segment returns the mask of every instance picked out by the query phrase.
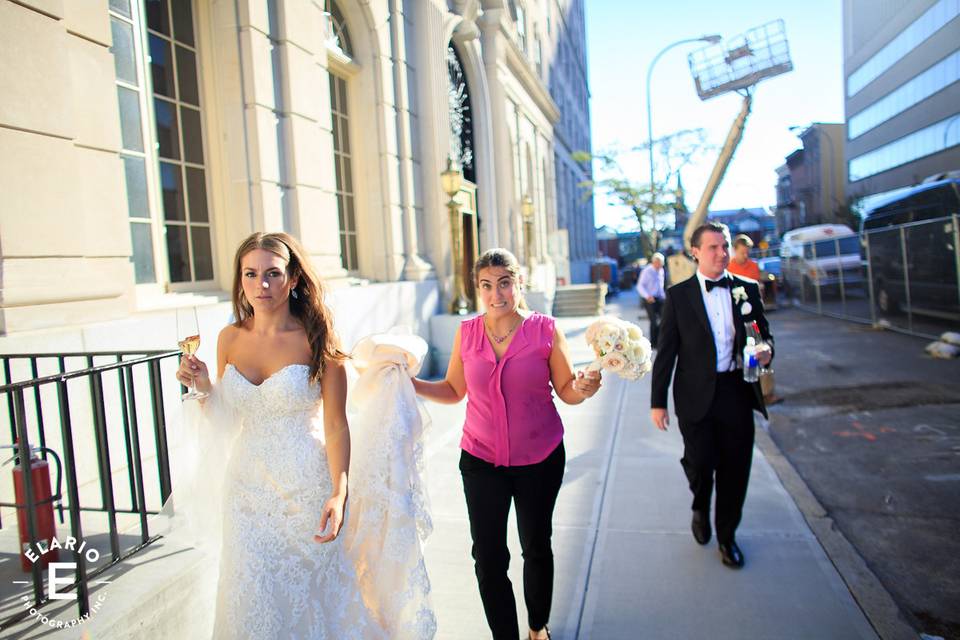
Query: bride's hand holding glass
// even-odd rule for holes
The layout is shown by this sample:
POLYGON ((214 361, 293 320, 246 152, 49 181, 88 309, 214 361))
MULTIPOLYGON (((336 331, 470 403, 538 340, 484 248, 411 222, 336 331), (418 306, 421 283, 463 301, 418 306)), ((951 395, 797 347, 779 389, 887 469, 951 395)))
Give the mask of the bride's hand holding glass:
POLYGON ((201 341, 197 311, 195 307, 180 309, 176 310, 177 334, 180 338, 178 345, 183 355, 181 362, 187 360, 191 361, 185 372, 194 380, 192 384, 183 383, 190 389, 181 396, 181 400, 198 400, 207 397, 209 390, 209 377, 206 370, 206 366, 200 361, 193 357, 199 348, 201 341), (197 387, 199 367, 202 367, 203 379, 206 385, 206 389, 197 387))
POLYGON ((184 355, 181 359, 180 366, 176 373, 176 378, 180 383, 197 391, 205 397, 210 391, 212 387, 207 366, 203 361, 193 355, 184 355))

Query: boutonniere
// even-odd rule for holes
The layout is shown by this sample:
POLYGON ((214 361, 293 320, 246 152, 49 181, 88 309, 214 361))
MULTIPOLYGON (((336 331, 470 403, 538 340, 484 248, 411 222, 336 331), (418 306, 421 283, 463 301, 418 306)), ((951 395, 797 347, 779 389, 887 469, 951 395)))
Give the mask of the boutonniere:
POLYGON ((732 289, 731 292, 733 299, 735 303, 741 303, 740 308, 741 315, 745 316, 750 314, 753 308, 747 300, 748 296, 743 286, 737 286, 732 289))

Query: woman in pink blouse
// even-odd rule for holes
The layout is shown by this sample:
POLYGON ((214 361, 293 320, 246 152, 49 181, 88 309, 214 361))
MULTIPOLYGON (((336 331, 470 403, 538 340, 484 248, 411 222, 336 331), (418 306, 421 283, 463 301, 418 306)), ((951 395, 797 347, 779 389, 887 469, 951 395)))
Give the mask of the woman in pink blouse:
POLYGON ((567 404, 577 404, 596 393, 600 385, 600 373, 574 374, 565 339, 552 317, 528 311, 522 301, 520 267, 516 258, 506 249, 489 249, 478 259, 474 271, 477 289, 487 313, 463 322, 456 335, 445 379, 435 382, 413 379, 418 394, 433 401, 454 404, 467 397, 460 466, 470 523, 476 574, 487 620, 495 640, 519 637, 515 597, 507 573, 509 561, 506 533, 511 501, 515 507, 524 563, 524 595, 528 613, 529 639, 549 639, 548 624, 553 590, 552 515, 564 472, 563 426, 553 400, 553 392, 567 404))

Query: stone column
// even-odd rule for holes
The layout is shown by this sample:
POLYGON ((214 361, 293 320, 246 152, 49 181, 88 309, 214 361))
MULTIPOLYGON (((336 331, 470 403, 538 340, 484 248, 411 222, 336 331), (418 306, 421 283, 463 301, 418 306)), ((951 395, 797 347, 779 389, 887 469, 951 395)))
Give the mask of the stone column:
POLYGON ((298 236, 321 274, 327 277, 343 276, 338 235, 330 231, 337 228, 338 212, 335 196, 335 176, 330 112, 329 81, 326 71, 326 35, 327 22, 320 6, 298 0, 276 0, 276 15, 273 19, 275 50, 272 56, 278 126, 276 136, 282 146, 278 151, 283 228, 298 236))
POLYGON ((506 96, 500 77, 500 66, 504 54, 502 48, 508 44, 503 42, 500 32, 500 25, 503 9, 487 9, 477 21, 481 34, 482 52, 490 101, 490 111, 492 131, 494 162, 496 169, 496 183, 498 187, 494 204, 498 218, 498 234, 496 245, 508 247, 515 244, 510 230, 516 228, 516 223, 511 221, 516 217, 517 198, 512 187, 514 183, 512 151, 507 121, 506 96))
MULTIPOLYGON (((410 98, 408 94, 408 80, 407 67, 410 62, 406 46, 407 41, 401 0, 390 0, 390 33, 397 141, 396 146, 399 165, 399 201, 403 247, 402 279, 420 281, 434 275, 432 266, 420 256, 417 232, 417 213, 415 208, 414 163, 412 147, 410 98)), ((432 42, 433 38, 420 38, 420 42, 432 42)), ((423 70, 416 74, 423 73, 429 74, 429 70, 423 70)))

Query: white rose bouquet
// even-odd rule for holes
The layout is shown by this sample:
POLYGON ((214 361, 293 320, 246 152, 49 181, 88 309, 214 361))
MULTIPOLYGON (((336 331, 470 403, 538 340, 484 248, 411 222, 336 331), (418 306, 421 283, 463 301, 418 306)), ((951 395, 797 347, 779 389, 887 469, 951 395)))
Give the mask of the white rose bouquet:
POLYGON ((651 344, 637 325, 613 316, 604 316, 590 325, 586 331, 585 338, 596 354, 596 359, 586 367, 588 371, 609 370, 628 380, 638 380, 652 369, 651 354, 651 344))

